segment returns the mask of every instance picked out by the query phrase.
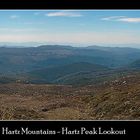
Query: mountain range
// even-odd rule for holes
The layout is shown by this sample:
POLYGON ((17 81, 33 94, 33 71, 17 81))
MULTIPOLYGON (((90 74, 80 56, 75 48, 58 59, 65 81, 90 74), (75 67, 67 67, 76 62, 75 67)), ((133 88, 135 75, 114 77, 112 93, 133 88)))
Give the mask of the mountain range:
POLYGON ((23 48, 17 47, 0 47, 0 83, 17 82, 35 83, 38 84, 42 83, 65 84, 80 85, 104 82, 107 80, 111 80, 115 78, 123 75, 127 75, 131 73, 138 73, 140 68, 140 49, 135 48, 131 48, 111 47, 92 46, 82 47, 75 47, 63 45, 42 45, 37 47, 21 47, 23 48))

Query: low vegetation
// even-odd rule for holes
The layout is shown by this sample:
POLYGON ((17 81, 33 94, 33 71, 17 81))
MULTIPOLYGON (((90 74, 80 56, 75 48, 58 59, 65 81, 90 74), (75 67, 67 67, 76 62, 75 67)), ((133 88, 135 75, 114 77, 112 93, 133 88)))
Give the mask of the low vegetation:
POLYGON ((140 119, 140 84, 138 78, 136 81, 134 76, 128 76, 113 81, 97 85, 89 85, 80 87, 76 87, 63 85, 45 85, 23 84, 4 84, 0 85, 0 101, 1 105, 0 110, 0 119, 3 120, 105 120, 136 120, 140 119))

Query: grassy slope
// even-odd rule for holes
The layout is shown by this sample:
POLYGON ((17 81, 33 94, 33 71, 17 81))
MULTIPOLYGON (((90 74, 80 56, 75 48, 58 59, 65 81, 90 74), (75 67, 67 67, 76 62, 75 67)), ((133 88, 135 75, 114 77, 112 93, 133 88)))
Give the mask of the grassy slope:
POLYGON ((68 120, 70 119, 75 120, 97 119, 95 120, 106 119, 118 119, 118 120, 122 119, 126 120, 131 119, 140 119, 140 77, 136 76, 127 76, 129 77, 124 77, 111 82, 96 86, 94 85, 79 87, 52 85, 43 85, 21 84, 10 84, 0 85, 0 119, 42 119, 51 119, 55 120, 57 119, 68 120))

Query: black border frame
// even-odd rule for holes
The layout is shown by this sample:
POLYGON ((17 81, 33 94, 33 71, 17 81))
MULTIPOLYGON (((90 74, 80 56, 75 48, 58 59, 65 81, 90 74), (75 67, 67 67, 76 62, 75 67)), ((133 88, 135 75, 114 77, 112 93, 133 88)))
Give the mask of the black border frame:
POLYGON ((1 0, 0 3, 0 9, 139 9, 140 7, 140 1, 138 0, 1 0))
MULTIPOLYGON (((128 9, 131 10, 136 9, 140 9, 140 1, 138 0, 1 0, 0 3, 0 10, 8 10, 6 9, 15 10, 26 10, 33 9, 38 10, 49 9, 47 10, 56 9, 78 9, 85 10, 89 9, 98 10, 103 10, 105 9, 110 10, 119 9, 124 10, 128 9)), ((44 129, 53 129, 57 130, 61 128, 62 127, 68 127, 72 129, 77 129, 81 127, 87 127, 85 128, 90 129, 93 127, 99 127, 108 128, 113 127, 114 129, 118 129, 122 128, 126 129, 126 135, 122 136, 120 137, 124 138, 131 136, 135 136, 135 137, 139 136, 140 128, 140 121, 113 121, 107 120, 109 121, 100 121, 94 120, 92 121, 0 121, 0 137, 4 137, 11 136, 9 137, 17 136, 21 136, 19 135, 2 135, 2 127, 7 127, 11 129, 17 129, 21 127, 28 127, 31 129, 36 130, 37 128, 44 129)), ((110 138, 108 137, 114 138, 114 136, 119 138, 120 136, 120 135, 69 135, 63 135, 64 136, 68 136, 72 137, 74 136, 83 138, 85 136, 89 138, 100 137, 105 137, 110 138)), ((53 135, 58 137, 63 136, 59 134, 57 135, 53 135)), ((48 137, 52 137, 52 135, 47 135, 48 137)), ((30 136, 34 136, 36 137, 37 135, 30 135, 30 136)), ((27 135, 22 135, 22 137, 26 136, 27 135)), ((45 136, 43 135, 38 135, 39 136, 45 136)))

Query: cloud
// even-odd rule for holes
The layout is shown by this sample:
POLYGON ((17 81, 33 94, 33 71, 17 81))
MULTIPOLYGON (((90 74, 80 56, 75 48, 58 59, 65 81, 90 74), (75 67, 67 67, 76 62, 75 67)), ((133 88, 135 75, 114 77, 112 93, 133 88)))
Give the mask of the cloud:
POLYGON ((84 16, 82 14, 74 12, 64 11, 60 11, 62 12, 52 12, 45 14, 45 16, 52 17, 79 17, 84 16))
POLYGON ((16 19, 20 17, 17 15, 11 15, 10 18, 12 19, 16 19))
POLYGON ((140 23, 140 18, 121 18, 117 20, 120 21, 132 23, 140 23))
POLYGON ((131 23, 140 23, 140 17, 134 17, 136 18, 131 17, 121 16, 112 16, 110 17, 106 17, 101 19, 101 20, 112 21, 119 21, 131 23))
POLYGON ((103 20, 112 21, 116 21, 118 19, 125 18, 125 16, 109 16, 111 17, 107 17, 100 19, 103 20))

